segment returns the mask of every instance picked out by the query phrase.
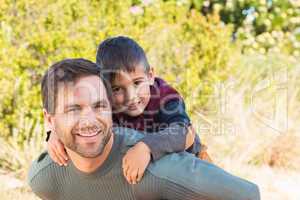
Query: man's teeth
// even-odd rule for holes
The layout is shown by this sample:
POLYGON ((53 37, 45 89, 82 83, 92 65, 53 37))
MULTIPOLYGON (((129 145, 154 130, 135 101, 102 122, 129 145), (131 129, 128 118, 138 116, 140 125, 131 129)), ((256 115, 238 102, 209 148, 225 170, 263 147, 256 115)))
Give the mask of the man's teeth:
POLYGON ((92 137, 100 133, 100 131, 96 131, 98 132, 88 133, 78 133, 78 135, 85 137, 92 137))

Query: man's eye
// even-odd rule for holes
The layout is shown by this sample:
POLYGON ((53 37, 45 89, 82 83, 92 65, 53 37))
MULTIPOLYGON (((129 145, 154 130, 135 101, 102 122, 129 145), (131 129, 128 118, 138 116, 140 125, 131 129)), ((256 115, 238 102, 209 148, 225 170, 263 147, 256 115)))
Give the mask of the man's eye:
POLYGON ((79 108, 71 108, 67 110, 67 113, 76 112, 80 110, 79 108))
POLYGON ((101 108, 99 109, 103 108, 107 108, 107 105, 103 103, 104 104, 98 104, 94 107, 98 109, 101 108))

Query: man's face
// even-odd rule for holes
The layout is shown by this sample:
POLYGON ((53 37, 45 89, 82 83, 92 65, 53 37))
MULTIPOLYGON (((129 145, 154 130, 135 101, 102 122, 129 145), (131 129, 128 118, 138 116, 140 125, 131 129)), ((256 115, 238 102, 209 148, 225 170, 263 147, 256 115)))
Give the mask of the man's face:
POLYGON ((115 76, 111 83, 112 87, 112 105, 115 112, 122 112, 130 116, 137 116, 143 113, 150 100, 150 85, 153 81, 153 75, 152 70, 147 74, 142 66, 137 66, 134 71, 131 72, 119 71, 115 73, 115 76))
POLYGON ((111 109, 106 90, 103 83, 98 76, 91 75, 80 78, 74 82, 62 83, 58 88, 57 100, 55 113, 53 117, 54 127, 55 131, 60 139, 64 144, 66 148, 77 153, 82 156, 92 158, 100 155, 111 136, 112 119, 111 114, 111 109))

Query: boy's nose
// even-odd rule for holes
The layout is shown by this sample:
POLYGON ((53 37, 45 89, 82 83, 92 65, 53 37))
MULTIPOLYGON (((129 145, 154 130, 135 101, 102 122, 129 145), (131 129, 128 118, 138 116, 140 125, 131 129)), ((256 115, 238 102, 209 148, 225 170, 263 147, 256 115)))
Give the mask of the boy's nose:
POLYGON ((127 102, 132 103, 134 103, 138 101, 138 97, 137 92, 135 88, 132 87, 128 89, 127 94, 127 102))

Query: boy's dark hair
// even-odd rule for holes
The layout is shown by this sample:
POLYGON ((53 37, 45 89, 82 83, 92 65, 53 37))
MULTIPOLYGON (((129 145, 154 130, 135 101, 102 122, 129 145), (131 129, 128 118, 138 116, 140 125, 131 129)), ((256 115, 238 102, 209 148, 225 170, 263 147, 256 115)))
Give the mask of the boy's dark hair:
POLYGON ((113 80, 115 72, 120 71, 120 70, 130 72, 134 71, 139 64, 143 66, 146 73, 150 70, 150 67, 144 51, 140 45, 132 39, 127 37, 121 36, 109 38, 100 43, 97 50, 96 62, 100 67, 103 71, 104 74, 108 80, 113 80))
POLYGON ((64 82, 71 82, 75 81, 79 78, 86 76, 92 75, 96 75, 100 77, 100 68, 94 63, 85 59, 80 58, 76 59, 65 59, 54 64, 46 71, 42 79, 41 86, 43 107, 46 109, 48 113, 54 114, 56 106, 58 87, 59 83, 64 82))

